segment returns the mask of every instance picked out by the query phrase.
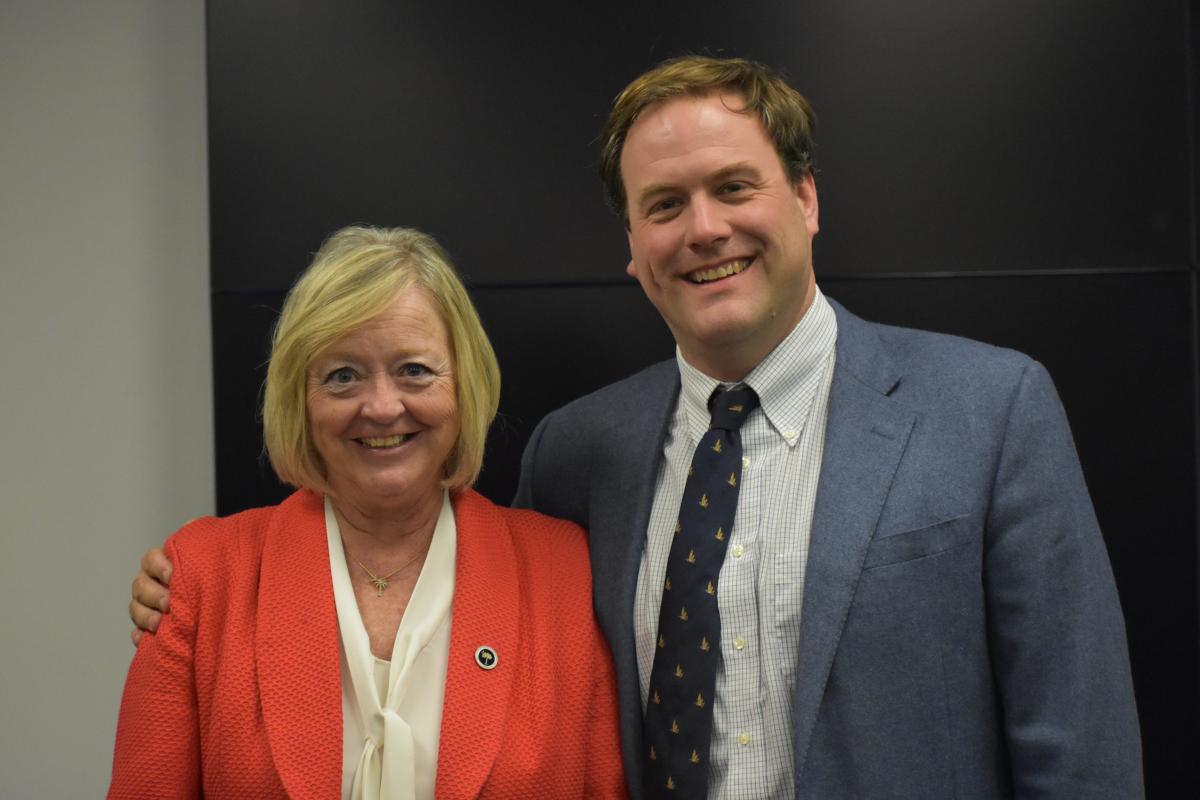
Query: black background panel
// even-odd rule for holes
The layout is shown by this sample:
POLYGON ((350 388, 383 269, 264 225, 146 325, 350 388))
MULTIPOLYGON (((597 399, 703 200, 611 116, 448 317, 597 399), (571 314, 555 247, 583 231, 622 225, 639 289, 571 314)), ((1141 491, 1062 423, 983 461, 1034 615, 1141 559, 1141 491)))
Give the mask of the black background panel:
POLYGON ((544 412, 674 353, 670 333, 624 270, 628 257, 622 224, 606 210, 596 170, 595 138, 612 97, 636 74, 665 57, 690 52, 749 56, 782 69, 815 106, 821 227, 814 252, 823 291, 867 319, 963 335, 1030 353, 1049 367, 1068 413, 1124 604, 1143 734, 1147 785, 1151 798, 1200 797, 1200 589, 1197 582, 1196 167, 1197 0, 893 1, 716 3, 430 4, 368 0, 308 2, 207 0, 213 342, 218 500, 220 514, 276 501, 285 495, 262 455, 258 408, 270 330, 286 290, 328 233, 349 223, 414 226, 444 243, 467 280, 498 353, 504 376, 501 415, 493 429, 479 489, 500 502, 512 497, 522 445, 544 412))

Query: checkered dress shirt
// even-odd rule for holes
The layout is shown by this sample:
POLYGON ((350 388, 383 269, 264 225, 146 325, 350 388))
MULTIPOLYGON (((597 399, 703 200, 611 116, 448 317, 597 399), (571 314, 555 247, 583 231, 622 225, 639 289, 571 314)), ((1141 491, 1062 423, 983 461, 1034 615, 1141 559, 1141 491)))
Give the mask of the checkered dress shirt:
MULTIPOLYGON (((796 328, 742 381, 754 389, 762 403, 741 429, 744 452, 741 492, 730 542, 720 574, 718 604, 722 625, 721 663, 717 673, 708 796, 713 800, 790 797, 794 791, 792 700, 809 535, 823 449, 835 353, 836 319, 832 309, 818 288, 810 308, 796 328)), ((643 710, 647 701, 666 564, 691 457, 710 420, 706 401, 719 382, 694 369, 677 352, 682 388, 663 449, 635 598, 636 646, 643 710)))

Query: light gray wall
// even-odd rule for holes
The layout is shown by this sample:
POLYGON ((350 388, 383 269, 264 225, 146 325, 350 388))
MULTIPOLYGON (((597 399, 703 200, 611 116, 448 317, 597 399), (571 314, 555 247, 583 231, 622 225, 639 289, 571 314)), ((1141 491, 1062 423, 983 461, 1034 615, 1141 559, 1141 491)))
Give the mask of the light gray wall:
POLYGON ((203 0, 3 1, 0 11, 0 396, 0 798, 99 797, 107 786, 118 704, 131 649, 125 606, 138 555, 189 518, 214 511, 208 272, 203 0))

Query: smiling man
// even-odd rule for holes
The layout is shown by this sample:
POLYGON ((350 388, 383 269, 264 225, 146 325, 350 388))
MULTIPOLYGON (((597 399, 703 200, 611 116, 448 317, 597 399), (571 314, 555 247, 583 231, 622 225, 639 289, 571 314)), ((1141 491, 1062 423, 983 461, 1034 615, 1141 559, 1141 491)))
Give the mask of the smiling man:
POLYGON ((770 798, 1141 797, 1140 743, 1122 617, 1107 557, 1061 405, 1043 367, 1021 354, 957 338, 866 323, 823 297, 813 277, 812 240, 820 228, 812 167, 812 113, 806 101, 770 69, 743 60, 690 57, 664 62, 619 94, 602 135, 602 174, 612 206, 626 221, 632 275, 667 322, 678 345, 677 357, 569 405, 545 418, 527 445, 517 502, 589 528, 598 615, 611 644, 621 684, 624 757, 630 781, 649 797, 770 798), (699 490, 716 450, 740 447, 740 458, 699 490), (745 418, 727 425, 722 388, 736 393, 745 418), (708 518, 723 503, 731 527, 708 518), (737 428, 713 444, 715 429, 737 428))
MULTIPOLYGON (((623 762, 634 796, 686 798, 1134 798, 1142 796, 1141 751, 1122 616, 1109 564, 1061 405, 1045 369, 1019 353, 947 336, 866 323, 823 296, 814 279, 812 249, 820 215, 812 165, 813 115, 805 99, 767 68, 744 60, 689 57, 668 61, 636 79, 618 96, 602 134, 601 174, 611 203, 627 224, 631 274, 662 315, 679 345, 676 357, 570 404, 543 419, 526 448, 516 503, 578 522, 589 529, 596 614, 611 646, 620 685, 623 762)), ((161 592, 145 574, 135 584, 135 596, 156 605, 161 592)), ((158 620, 135 600, 133 616, 143 627, 158 620)), ((153 553, 144 562, 157 574, 164 565, 153 553)))

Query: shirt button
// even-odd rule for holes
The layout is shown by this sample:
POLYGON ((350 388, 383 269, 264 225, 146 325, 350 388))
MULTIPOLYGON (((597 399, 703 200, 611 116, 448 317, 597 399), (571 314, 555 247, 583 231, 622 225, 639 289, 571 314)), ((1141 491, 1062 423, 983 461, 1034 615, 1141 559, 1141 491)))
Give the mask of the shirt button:
POLYGON ((784 432, 784 438, 790 440, 794 439, 797 435, 797 431, 793 429, 790 429, 784 432))
POLYGON ((740 651, 744 650, 745 646, 745 640, 741 637, 737 637, 734 641, 734 646, 736 650, 740 651))
POLYGON ((744 548, 741 544, 732 546, 731 551, 732 556, 736 559, 740 559, 744 553, 744 548))
POLYGON ((741 732, 738 737, 738 743, 743 746, 748 746, 750 739, 749 733, 741 732))
POLYGON ((744 469, 749 468, 750 464, 750 460, 746 457, 742 457, 742 465, 744 469))

